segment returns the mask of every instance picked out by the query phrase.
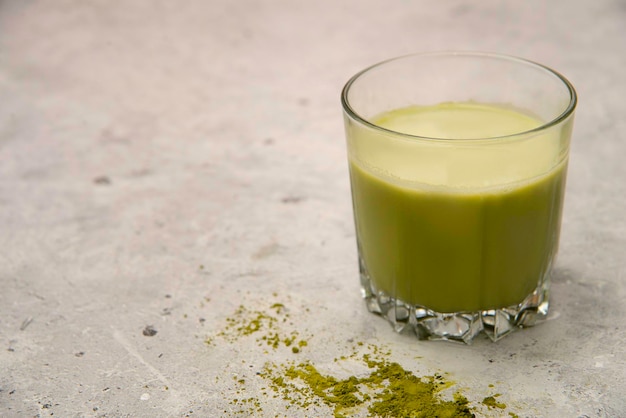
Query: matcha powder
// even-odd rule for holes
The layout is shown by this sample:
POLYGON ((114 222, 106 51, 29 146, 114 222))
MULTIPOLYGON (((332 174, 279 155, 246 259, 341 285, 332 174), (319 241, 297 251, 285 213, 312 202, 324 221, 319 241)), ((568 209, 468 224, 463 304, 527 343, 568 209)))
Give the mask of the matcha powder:
POLYGON ((465 398, 457 394, 454 401, 441 400, 438 394, 440 390, 448 386, 441 376, 434 376, 423 378, 418 377, 395 362, 389 362, 383 359, 373 360, 366 354, 362 358, 371 370, 367 376, 359 377, 353 376, 343 379, 323 375, 309 362, 292 365, 281 371, 268 365, 263 376, 271 380, 273 390, 282 394, 285 401, 305 409, 312 405, 320 406, 324 404, 331 408, 336 418, 351 416, 353 411, 360 407, 366 407, 371 416, 416 418, 420 417, 474 417, 465 398))
MULTIPOLYGON (((257 346, 267 358, 265 364, 254 372, 254 381, 245 378, 245 373, 235 375, 235 397, 228 396, 230 408, 223 411, 230 415, 258 416, 270 412, 262 410, 269 397, 283 400, 287 415, 299 415, 298 411, 316 415, 328 407, 335 418, 366 416, 386 418, 436 418, 475 417, 476 408, 472 407, 465 396, 457 392, 452 397, 441 392, 455 385, 439 374, 428 376, 418 376, 402 367, 399 363, 389 360, 391 353, 385 352, 376 345, 358 342, 351 348, 352 354, 334 359, 340 369, 354 375, 339 377, 326 373, 309 359, 303 357, 302 350, 314 349, 312 341, 302 337, 295 327, 298 321, 291 318, 290 312, 282 303, 276 303, 263 310, 253 310, 242 305, 226 321, 225 327, 206 342, 210 345, 215 345, 220 341, 230 344, 246 339, 257 346)), ((486 398, 477 408, 503 412, 507 405, 496 401, 497 394, 486 398)))

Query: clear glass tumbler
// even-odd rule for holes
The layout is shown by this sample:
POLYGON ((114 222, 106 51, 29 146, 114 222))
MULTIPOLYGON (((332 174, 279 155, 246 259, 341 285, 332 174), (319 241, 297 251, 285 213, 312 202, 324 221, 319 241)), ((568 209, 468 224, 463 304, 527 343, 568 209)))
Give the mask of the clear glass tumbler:
POLYGON ((362 291, 369 310, 387 318, 398 332, 414 330, 420 339, 456 340, 469 343, 483 331, 494 341, 520 327, 529 326, 548 314, 549 274, 557 253, 570 140, 577 98, 574 88, 562 75, 544 66, 519 58, 488 53, 444 52, 405 56, 374 65, 353 76, 343 89, 342 95, 362 291))

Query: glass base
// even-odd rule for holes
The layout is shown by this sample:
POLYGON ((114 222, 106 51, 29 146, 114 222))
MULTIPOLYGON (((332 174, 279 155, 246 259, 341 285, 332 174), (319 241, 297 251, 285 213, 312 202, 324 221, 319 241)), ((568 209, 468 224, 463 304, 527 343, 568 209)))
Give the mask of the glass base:
POLYGON ((547 316, 549 307, 549 279, 542 280, 536 289, 519 304, 503 308, 469 312, 444 313, 436 312, 423 306, 409 304, 389 296, 376 288, 369 276, 362 260, 360 260, 360 270, 361 288, 368 310, 387 319, 398 333, 414 332, 420 340, 445 340, 456 341, 470 344, 476 336, 483 332, 494 342, 517 329, 534 325, 547 316))

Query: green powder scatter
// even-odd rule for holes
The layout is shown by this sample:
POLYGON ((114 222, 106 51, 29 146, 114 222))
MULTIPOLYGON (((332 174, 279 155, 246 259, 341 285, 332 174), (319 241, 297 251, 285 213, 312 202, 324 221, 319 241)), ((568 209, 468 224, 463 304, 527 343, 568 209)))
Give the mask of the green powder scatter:
POLYGON ((497 394, 493 396, 491 396, 485 397, 482 402, 482 403, 490 408, 506 409, 504 408, 508 407, 503 403, 497 402, 496 397, 501 395, 497 394))
MULTIPOLYGON (((259 398, 251 396, 252 397, 247 397, 235 398, 231 399, 229 403, 234 408, 231 412, 237 415, 250 416, 254 416, 263 413, 263 410, 261 401, 259 398)), ((241 389, 236 391, 237 394, 241 394, 245 393, 245 379, 238 379, 235 377, 233 377, 235 381, 239 384, 241 389)))
MULTIPOLYGON (((455 385, 439 373, 430 376, 419 376, 403 368, 400 364, 389 360, 392 355, 391 350, 377 345, 356 341, 351 352, 337 357, 333 361, 343 370, 349 370, 357 363, 361 363, 356 374, 341 378, 321 371, 310 360, 294 361, 267 362, 260 371, 255 371, 255 375, 265 383, 253 393, 249 393, 248 385, 255 387, 256 383, 241 375, 233 378, 236 385, 237 398, 230 400, 231 413, 247 416, 255 416, 263 412, 261 405, 270 397, 285 401, 284 408, 291 413, 298 408, 314 415, 327 416, 319 409, 330 408, 333 418, 345 418, 356 415, 364 415, 385 418, 461 418, 474 417, 474 410, 466 397, 459 393, 445 396, 441 393, 455 385)), ((294 356, 311 343, 301 337, 299 331, 295 329, 287 307, 281 303, 274 303, 262 310, 252 310, 241 304, 225 322, 225 327, 205 341, 210 345, 215 345, 220 340, 227 343, 236 343, 244 339, 253 339, 259 347, 290 350, 294 356)), ((498 393, 483 399, 481 404, 504 415, 505 404, 497 401, 498 393)), ((516 414, 509 412, 510 417, 517 418, 516 414)))
POLYGON ((260 331, 265 328, 270 329, 276 328, 275 327, 277 319, 260 311, 250 312, 242 304, 235 312, 233 316, 226 319, 227 324, 226 328, 218 334, 232 342, 238 337, 243 336, 247 336, 260 331))
MULTIPOLYGON (((289 347, 295 344, 299 337, 298 331, 285 332, 283 323, 289 321, 289 315, 286 311, 285 305, 281 303, 273 303, 267 312, 256 310, 251 310, 242 305, 237 308, 233 315, 227 318, 225 328, 216 335, 221 337, 229 342, 233 343, 242 338, 254 335, 259 346, 268 346, 273 349, 277 349, 282 346, 289 347)), ((301 340, 297 343, 299 350, 307 345, 307 341, 301 340)), ((210 337, 205 341, 209 345, 215 345, 215 338, 210 337)))
POLYGON ((277 313, 280 313, 283 308, 284 310, 284 304, 280 303, 275 303, 269 308, 274 309, 275 309, 277 313))
POLYGON ((433 376, 421 378, 406 370, 400 364, 382 359, 374 359, 364 354, 364 360, 372 371, 365 377, 352 376, 342 379, 320 373, 314 365, 308 362, 290 365, 284 370, 277 370, 275 365, 267 365, 263 376, 272 382, 271 387, 291 404, 306 408, 312 405, 326 405, 333 409, 334 418, 350 416, 355 407, 366 407, 371 416, 418 418, 424 417, 461 418, 474 416, 465 397, 457 394, 452 402, 440 398, 439 392, 445 385, 441 376, 433 376))
POLYGON ((260 400, 254 397, 248 397, 250 398, 234 399, 231 401, 231 405, 240 407, 240 409, 233 412, 239 414, 243 414, 249 416, 255 413, 262 413, 263 411, 260 400))

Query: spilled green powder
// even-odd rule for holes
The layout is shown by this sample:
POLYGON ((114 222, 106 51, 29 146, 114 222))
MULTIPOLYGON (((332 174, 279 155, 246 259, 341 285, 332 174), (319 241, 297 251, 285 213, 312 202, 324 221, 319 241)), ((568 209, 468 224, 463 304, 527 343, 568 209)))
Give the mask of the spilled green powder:
MULTIPOLYGON (((291 350, 295 353, 300 352, 300 348, 307 346, 306 340, 299 339, 299 334, 296 330, 286 333, 281 324, 288 322, 290 317, 282 303, 274 303, 270 307, 268 312, 247 309, 244 305, 240 305, 231 317, 226 318, 226 327, 216 335, 221 337, 227 341, 232 343, 243 337, 254 335, 259 346, 268 346, 273 349, 277 349, 282 346, 289 347, 297 344, 298 350, 291 350)), ((210 345, 215 342, 215 337, 206 339, 206 343, 210 345)))
POLYGON ((232 398, 229 403, 232 408, 228 411, 224 411, 225 413, 246 416, 255 416, 263 413, 262 402, 258 397, 248 395, 245 386, 246 380, 237 378, 235 375, 233 379, 237 385, 236 394, 237 397, 232 398))
MULTIPOLYGON (((356 415, 390 418, 420 418, 424 417, 455 418, 475 417, 476 410, 462 393, 444 396, 441 392, 452 387, 453 383, 440 374, 429 376, 419 376, 405 369, 398 363, 390 361, 391 352, 376 345, 355 342, 350 352, 335 358, 333 363, 343 370, 350 370, 356 364, 360 364, 355 374, 342 378, 326 373, 309 360, 289 360, 277 362, 269 360, 252 375, 233 377, 235 396, 228 396, 229 409, 223 412, 229 415, 255 416, 263 412, 262 406, 269 397, 283 399, 286 411, 301 410, 316 416, 320 414, 319 408, 330 408, 333 418, 344 418, 356 415), (247 385, 256 388, 252 394, 247 385)), ((278 351, 281 356, 289 350, 293 356, 311 344, 294 329, 288 310, 283 303, 274 303, 264 310, 251 310, 242 305, 227 319, 225 327, 206 342, 212 346, 218 338, 230 343, 251 338, 261 347, 278 351)), ((482 399, 483 408, 503 410, 507 405, 496 401, 499 393, 482 399)), ((508 416, 518 417, 511 411, 508 416)))
POLYGON ((325 405, 333 409, 333 416, 337 418, 350 416, 357 407, 366 408, 371 416, 416 418, 427 417, 474 417, 467 399, 460 394, 456 394, 453 401, 440 399, 439 392, 449 386, 449 382, 444 381, 442 376, 418 377, 397 363, 381 359, 373 359, 365 353, 362 359, 371 371, 365 376, 352 376, 342 379, 320 373, 315 366, 308 362, 290 365, 283 369, 274 365, 267 365, 262 376, 271 381, 271 388, 281 395, 285 401, 305 409, 313 405, 325 405))
POLYGON ((504 403, 497 402, 496 397, 500 396, 500 394, 494 394, 496 395, 485 397, 481 403, 487 406, 491 409, 493 408, 504 409, 507 407, 504 403))

